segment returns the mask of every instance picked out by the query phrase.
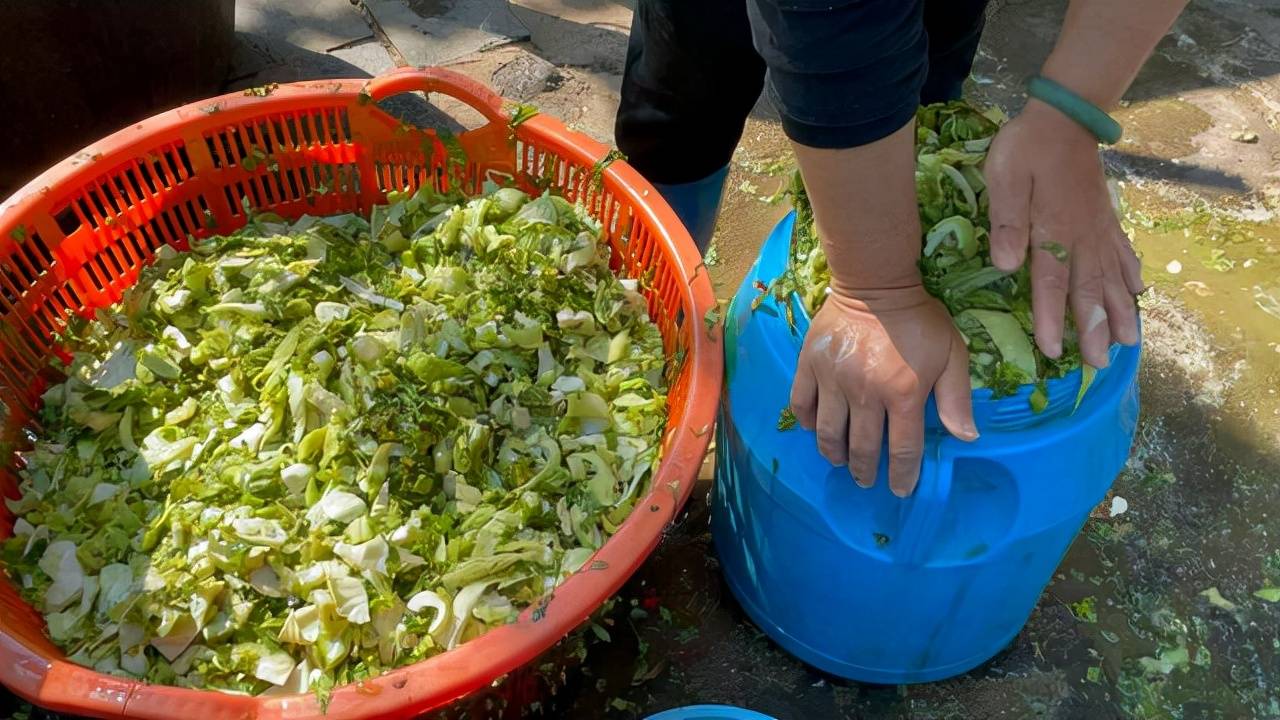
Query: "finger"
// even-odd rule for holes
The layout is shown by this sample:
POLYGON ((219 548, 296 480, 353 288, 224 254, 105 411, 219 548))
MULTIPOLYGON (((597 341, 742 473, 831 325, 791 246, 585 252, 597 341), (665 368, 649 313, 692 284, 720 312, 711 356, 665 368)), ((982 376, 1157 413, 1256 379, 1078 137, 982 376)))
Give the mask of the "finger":
POLYGON ((798 422, 802 427, 808 430, 813 430, 816 424, 817 415, 818 389, 816 378, 809 364, 802 360, 799 365, 793 382, 790 399, 790 407, 798 422))
POLYGON ((876 404, 851 408, 849 434, 847 439, 850 471, 858 485, 865 488, 873 487, 878 474, 885 422, 884 408, 876 404))
POLYGON ((1099 257, 1094 254, 1078 254, 1073 265, 1070 301, 1078 335, 1081 355, 1085 362, 1099 369, 1109 365, 1109 349, 1111 341, 1110 326, 1106 304, 1104 279, 1099 257))
POLYGON ((943 424, 952 435, 962 440, 969 441, 976 440, 979 436, 972 414, 972 400, 967 348, 961 338, 953 336, 948 362, 933 389, 939 416, 943 424))
POLYGON ((1128 290, 1122 278, 1113 276, 1107 278, 1104 284, 1105 302, 1111 340, 1126 345, 1134 345, 1138 339, 1137 309, 1134 297, 1128 290))
POLYGON ((1128 237, 1122 230, 1118 230, 1116 254, 1118 263, 1128 292, 1132 295, 1138 295, 1145 291, 1146 286, 1143 280, 1141 262, 1134 251, 1128 237))
POLYGON ((891 492, 900 497, 909 497, 917 482, 923 451, 924 430, 923 425, 923 399, 911 397, 894 403, 888 412, 889 456, 889 480, 891 492))
POLYGON ((832 465, 841 466, 848 462, 848 447, 847 443, 849 416, 849 410, 847 402, 841 393, 828 391, 820 387, 818 395, 818 403, 816 432, 819 451, 832 465))
MULTIPOLYGON (((1031 281, 1033 320, 1037 345, 1046 356, 1056 358, 1061 356, 1063 327, 1071 272, 1068 264, 1043 247, 1039 247, 1031 252, 1031 281)), ((1037 232, 1034 241, 1039 246, 1051 241, 1046 233, 1037 232)))
POLYGON ((1010 169, 1002 154, 996 154, 983 169, 987 184, 989 201, 989 215, 991 226, 990 241, 992 262, 996 267, 1007 272, 1014 272, 1024 263, 1027 253, 1030 230, 1031 181, 1029 177, 1010 169))

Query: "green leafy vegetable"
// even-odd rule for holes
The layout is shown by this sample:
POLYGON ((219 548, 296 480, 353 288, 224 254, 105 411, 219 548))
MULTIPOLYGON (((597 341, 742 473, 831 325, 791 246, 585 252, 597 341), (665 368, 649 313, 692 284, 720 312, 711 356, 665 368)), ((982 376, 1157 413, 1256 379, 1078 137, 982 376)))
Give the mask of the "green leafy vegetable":
POLYGON ((334 687, 443 652, 517 616, 587 561, 625 519, 653 473, 666 420, 663 341, 635 284, 613 276, 597 222, 559 196, 530 197, 511 187, 470 199, 424 190, 394 193, 369 216, 305 217, 295 222, 258 214, 236 234, 194 242, 186 257, 164 248, 120 304, 69 327, 67 380, 45 392, 40 435, 24 456, 19 499, 5 501, 17 516, 13 537, 0 545, 6 571, 46 618, 50 637, 76 662, 107 672, 163 683, 247 693, 315 692, 324 704, 334 687))
POLYGON ((1047 385, 1043 380, 1036 383, 1029 398, 1030 408, 1036 413, 1044 412, 1049 402, 1047 385))
POLYGON ((1255 591, 1254 595, 1259 598, 1267 602, 1275 603, 1280 602, 1280 587, 1266 587, 1255 591))
POLYGON ((604 170, 615 161, 621 160, 626 161, 626 155, 616 148, 609 150, 608 153, 594 164, 591 173, 591 187, 598 190, 602 185, 604 170))
POLYGON ((1209 603, 1213 605, 1229 612, 1234 612, 1239 606, 1226 599, 1216 587, 1210 587, 1199 594, 1207 599, 1209 603))
POLYGON ((538 109, 530 105, 519 103, 513 107, 509 125, 512 130, 540 113, 538 109))
POLYGON ((255 97, 266 97, 272 94, 279 86, 279 84, 273 82, 261 86, 257 86, 249 88, 244 91, 244 95, 255 97))
MULTIPOLYGON (((915 176, 920 216, 924 234, 919 265, 926 289, 946 305, 969 348, 971 382, 974 388, 988 387, 995 398, 1011 395, 1027 384, 1037 385, 1029 400, 1037 413, 1048 405, 1046 380, 1059 378, 1081 366, 1076 330, 1069 321, 1065 330, 1061 358, 1046 358, 1034 344, 1031 311, 1030 276, 1026 266, 1009 275, 994 267, 990 259, 988 197, 981 167, 992 139, 1004 117, 996 110, 981 112, 962 101, 921 107, 917 113, 916 164, 915 176)), ((795 292, 811 316, 823 305, 830 282, 830 270, 814 227, 812 211, 801 178, 796 172, 790 190, 797 214, 789 270, 762 289, 761 300, 771 294, 789 308, 787 298, 795 292)), ((1048 240, 1039 247, 1064 263, 1068 259, 1067 248, 1048 240)))
POLYGON ((1045 241, 1040 244, 1040 248, 1045 251, 1050 253, 1057 261, 1065 263, 1069 260, 1069 252, 1066 247, 1060 243, 1053 241, 1045 241))
POLYGON ((1087 596, 1078 601, 1069 604, 1070 609, 1077 619, 1087 623, 1093 623, 1097 622, 1096 599, 1094 596, 1087 596))
POLYGON ((1078 410, 1088 390, 1096 376, 1097 369, 1087 364, 1083 364, 1081 368, 1081 385, 1076 398, 1073 412, 1078 410))

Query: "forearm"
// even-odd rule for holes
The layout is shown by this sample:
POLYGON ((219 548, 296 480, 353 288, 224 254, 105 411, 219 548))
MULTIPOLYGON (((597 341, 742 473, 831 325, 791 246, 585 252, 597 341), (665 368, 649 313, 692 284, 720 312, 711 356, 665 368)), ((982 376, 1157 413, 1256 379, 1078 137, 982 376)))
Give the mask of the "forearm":
POLYGON ((816 227, 832 272, 833 291, 849 295, 906 287, 921 283, 917 263, 921 249, 919 220, 914 177, 914 121, 887 137, 866 145, 845 149, 819 149, 793 144, 814 214, 816 227))
POLYGON ((1057 44, 1041 70, 1044 76, 1063 85, 1104 109, 1112 106, 1121 98, 1160 39, 1167 31, 1189 0, 1071 0, 1057 44))

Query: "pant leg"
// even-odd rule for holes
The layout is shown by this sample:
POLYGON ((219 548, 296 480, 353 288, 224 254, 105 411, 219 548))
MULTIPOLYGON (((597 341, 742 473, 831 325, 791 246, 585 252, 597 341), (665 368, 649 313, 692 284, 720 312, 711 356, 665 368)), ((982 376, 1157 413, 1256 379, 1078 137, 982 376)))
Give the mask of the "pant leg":
POLYGON ((632 26, 615 129, 616 143, 632 165, 651 182, 670 184, 688 183, 705 178, 728 164, 744 129, 745 121, 762 92, 765 64, 753 47, 745 0, 639 0, 632 26))
POLYGON ((925 0, 924 25, 928 40, 928 74, 921 92, 921 103, 926 104, 953 100, 961 98, 963 82, 970 74, 984 25, 988 0, 925 0))
POLYGON ((927 45, 923 22, 923 0, 749 0, 748 5, 756 47, 768 65, 767 92, 782 117, 783 129, 791 140, 810 147, 838 149, 862 146, 883 139, 908 123, 915 115, 927 69, 927 45))

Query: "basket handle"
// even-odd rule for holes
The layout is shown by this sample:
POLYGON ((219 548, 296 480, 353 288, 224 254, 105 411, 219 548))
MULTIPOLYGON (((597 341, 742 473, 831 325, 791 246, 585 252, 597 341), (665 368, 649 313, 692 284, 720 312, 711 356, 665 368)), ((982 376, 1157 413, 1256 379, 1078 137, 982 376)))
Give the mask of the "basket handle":
POLYGON ((429 93, 440 93, 461 101, 480 113, 491 123, 506 124, 507 118, 503 108, 503 98, 482 84, 458 72, 436 67, 400 68, 381 75, 371 80, 367 89, 372 101, 377 102, 396 94, 419 91, 429 93))

